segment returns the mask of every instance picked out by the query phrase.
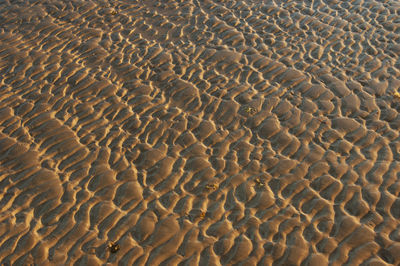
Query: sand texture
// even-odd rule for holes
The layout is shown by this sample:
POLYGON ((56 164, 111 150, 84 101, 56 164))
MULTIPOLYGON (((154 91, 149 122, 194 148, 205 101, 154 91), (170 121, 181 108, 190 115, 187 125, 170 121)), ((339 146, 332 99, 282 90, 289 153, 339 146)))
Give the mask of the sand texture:
POLYGON ((0 265, 208 265, 400 265, 400 259, 400 38, 400 1, 380 0, 322 1, 190 0, 123 0, 109 1, 87 0, 1 0, 0 5, 0 265))

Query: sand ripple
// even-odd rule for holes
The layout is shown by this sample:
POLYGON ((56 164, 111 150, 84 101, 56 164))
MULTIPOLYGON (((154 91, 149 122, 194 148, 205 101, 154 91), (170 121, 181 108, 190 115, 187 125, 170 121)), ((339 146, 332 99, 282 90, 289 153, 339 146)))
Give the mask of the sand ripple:
POLYGON ((400 144, 399 140, 400 80, 400 5, 394 1, 127 1, 73 1, 40 0, 36 1, 0 1, 0 262, 5 265, 94 265, 122 263, 126 265, 400 265, 400 144), (114 251, 108 247, 111 243, 119 246, 114 251))

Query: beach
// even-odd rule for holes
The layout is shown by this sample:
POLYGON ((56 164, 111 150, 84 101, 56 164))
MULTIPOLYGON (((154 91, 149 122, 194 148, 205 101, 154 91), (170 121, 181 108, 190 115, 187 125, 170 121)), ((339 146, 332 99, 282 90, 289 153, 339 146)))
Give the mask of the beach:
POLYGON ((400 265, 400 1, 337 1, 173 0, 154 1, 140 0, 85 1, 42 0, 0 1, 0 265, 354 265, 400 265))

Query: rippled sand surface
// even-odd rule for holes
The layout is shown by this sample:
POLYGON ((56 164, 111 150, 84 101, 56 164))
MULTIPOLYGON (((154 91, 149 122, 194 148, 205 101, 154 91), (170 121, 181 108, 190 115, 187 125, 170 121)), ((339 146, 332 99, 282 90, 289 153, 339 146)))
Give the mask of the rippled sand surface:
POLYGON ((0 261, 2 265, 329 265, 400 265, 400 93, 400 3, 396 1, 276 1, 219 1, 203 0, 157 1, 100 1, 0 0, 0 261))

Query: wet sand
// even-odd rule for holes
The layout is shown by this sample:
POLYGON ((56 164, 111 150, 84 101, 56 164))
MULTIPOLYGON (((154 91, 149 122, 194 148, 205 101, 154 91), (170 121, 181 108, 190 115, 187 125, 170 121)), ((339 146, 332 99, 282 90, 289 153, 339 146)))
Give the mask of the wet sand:
POLYGON ((168 1, 66 1, 46 0, 12 1, 0 1, 0 261, 2 265, 330 265, 400 265, 400 93, 400 4, 396 1, 201 1, 196 0, 168 1))

